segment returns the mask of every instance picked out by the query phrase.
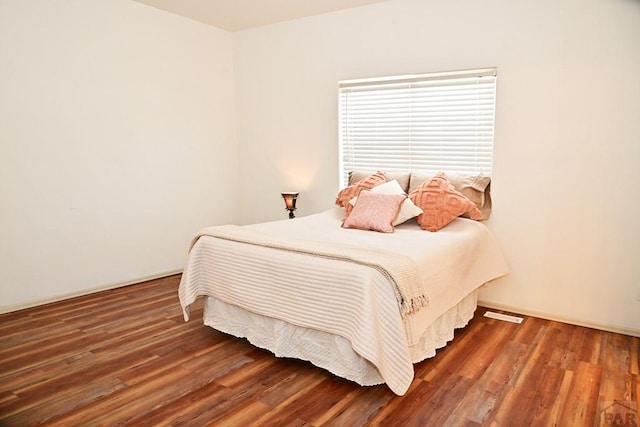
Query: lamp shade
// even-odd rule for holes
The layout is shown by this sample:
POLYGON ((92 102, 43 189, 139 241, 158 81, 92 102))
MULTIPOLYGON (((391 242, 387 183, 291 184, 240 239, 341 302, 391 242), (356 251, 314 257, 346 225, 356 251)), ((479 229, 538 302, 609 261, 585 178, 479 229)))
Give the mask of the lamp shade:
POLYGON ((297 198, 299 194, 298 192, 283 192, 281 193, 285 203, 285 207, 289 212, 289 218, 294 218, 294 214, 293 213, 296 209, 296 204, 297 198))

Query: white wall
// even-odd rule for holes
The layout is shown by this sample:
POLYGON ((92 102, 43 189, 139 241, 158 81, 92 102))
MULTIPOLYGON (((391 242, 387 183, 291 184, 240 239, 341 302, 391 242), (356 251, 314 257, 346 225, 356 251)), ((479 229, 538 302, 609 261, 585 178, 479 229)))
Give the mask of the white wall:
POLYGON ((0 312, 182 269, 191 236, 202 226, 235 221, 237 212, 235 194, 238 190, 235 178, 238 170, 233 78, 232 38, 229 33, 128 0, 0 0, 0 275, 0 312))
POLYGON ((640 194, 636 188, 640 172, 640 3, 633 0, 527 0, 451 1, 397 0, 241 32, 234 35, 127 0, 0 0, 0 272, 0 312, 181 269, 190 237, 200 226, 231 222, 255 222, 286 217, 279 191, 300 190, 300 216, 330 208, 338 188, 337 151, 337 81, 342 79, 498 66, 498 98, 493 193, 495 210, 489 224, 504 247, 512 272, 481 292, 486 304, 583 323, 640 333, 640 303, 635 300, 640 281, 640 194), (241 160, 237 161, 236 128, 241 160), (241 186, 234 178, 241 172, 241 186))
POLYGON ((489 224, 504 248, 512 273, 483 290, 481 298, 485 303, 529 313, 640 334, 640 302, 635 300, 640 281, 640 166, 640 2, 629 0, 524 0, 454 1, 394 0, 370 6, 244 31, 234 35, 237 116, 243 181, 242 214, 245 223, 286 217, 279 194, 280 190, 300 190, 300 215, 329 209, 338 190, 337 81, 343 79, 497 66, 498 88, 493 191, 494 215, 489 224))

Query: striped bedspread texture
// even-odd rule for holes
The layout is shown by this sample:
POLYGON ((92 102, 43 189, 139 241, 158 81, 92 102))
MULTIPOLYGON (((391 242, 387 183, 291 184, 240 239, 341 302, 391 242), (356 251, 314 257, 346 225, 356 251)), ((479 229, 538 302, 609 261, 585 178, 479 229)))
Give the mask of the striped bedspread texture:
POLYGON ((401 315, 404 317, 427 305, 428 299, 426 295, 426 290, 415 261, 407 256, 378 248, 370 248, 354 246, 343 243, 329 242, 323 242, 314 240, 294 239, 263 233, 250 228, 232 225, 203 228, 192 241, 191 248, 201 236, 206 236, 241 243, 294 252, 327 259, 364 265, 377 270, 393 284, 401 315))
POLYGON ((410 225, 397 227, 392 235, 340 228, 341 213, 333 210, 306 217, 247 226, 218 226, 203 229, 194 237, 179 289, 180 302, 184 312, 185 320, 189 320, 189 306, 200 296, 211 296, 257 314, 282 320, 296 326, 314 329, 340 336, 348 340, 356 352, 375 366, 392 391, 400 395, 405 393, 413 379, 413 367, 409 347, 424 325, 416 324, 415 319, 436 318, 484 283, 505 274, 507 269, 499 247, 484 225, 465 219, 456 220, 447 232, 431 233, 410 225))

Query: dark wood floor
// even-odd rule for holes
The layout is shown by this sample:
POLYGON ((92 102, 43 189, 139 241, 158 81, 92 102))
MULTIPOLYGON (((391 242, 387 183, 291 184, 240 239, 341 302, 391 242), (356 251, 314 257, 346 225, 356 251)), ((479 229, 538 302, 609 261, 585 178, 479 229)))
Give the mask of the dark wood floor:
POLYGON ((202 302, 196 303, 191 321, 184 323, 176 294, 179 276, 175 276, 0 316, 0 426, 51 425, 198 425, 356 426, 365 425, 402 426, 552 426, 597 426, 620 420, 637 419, 640 385, 638 377, 640 339, 529 317, 520 325, 482 317, 486 309, 479 308, 470 324, 456 334, 456 339, 433 358, 416 365, 416 378, 406 395, 398 398, 386 386, 362 387, 301 361, 278 358, 245 342, 201 325, 202 302))

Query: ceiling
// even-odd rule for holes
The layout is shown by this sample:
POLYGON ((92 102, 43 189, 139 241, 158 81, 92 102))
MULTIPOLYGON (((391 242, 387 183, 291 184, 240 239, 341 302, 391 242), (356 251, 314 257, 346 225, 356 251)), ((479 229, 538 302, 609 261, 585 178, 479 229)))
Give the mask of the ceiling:
POLYGON ((376 3, 389 0, 133 0, 145 4, 229 31, 236 31, 314 15, 376 3))

